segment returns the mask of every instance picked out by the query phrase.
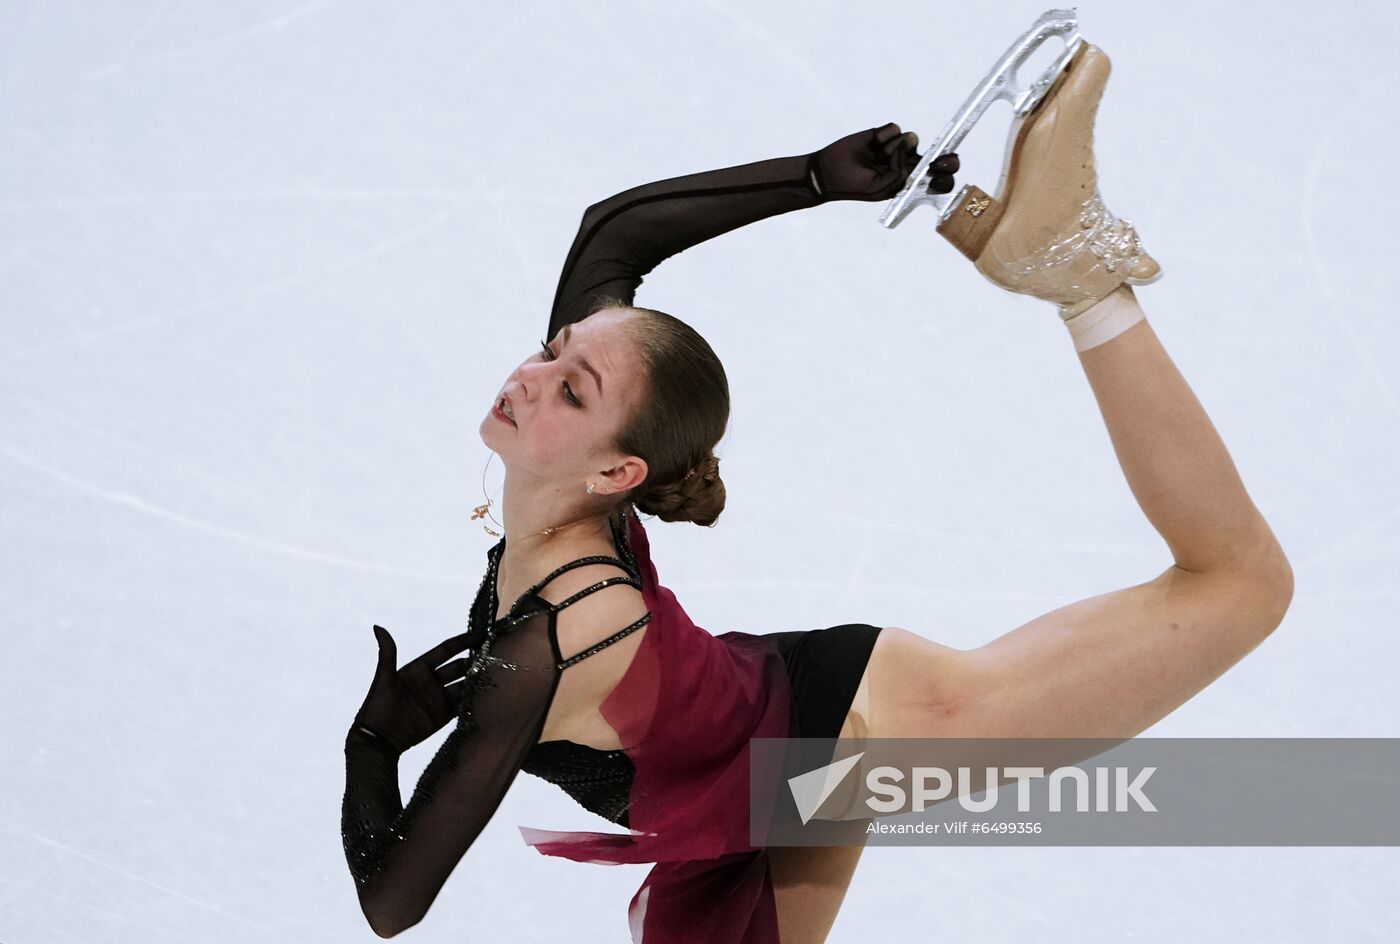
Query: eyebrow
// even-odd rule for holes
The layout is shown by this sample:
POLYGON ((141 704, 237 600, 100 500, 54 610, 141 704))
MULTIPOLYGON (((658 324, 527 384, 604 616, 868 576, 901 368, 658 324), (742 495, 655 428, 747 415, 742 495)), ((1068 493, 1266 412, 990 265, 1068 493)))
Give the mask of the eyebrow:
MULTIPOLYGON (((599 394, 602 395, 602 385, 601 378, 597 371, 586 361, 580 359, 580 363, 583 368, 591 374, 598 387, 599 394)), ((567 344, 571 334, 572 324, 566 324, 563 328, 560 335, 561 340, 560 345, 562 351, 563 347, 567 344)))

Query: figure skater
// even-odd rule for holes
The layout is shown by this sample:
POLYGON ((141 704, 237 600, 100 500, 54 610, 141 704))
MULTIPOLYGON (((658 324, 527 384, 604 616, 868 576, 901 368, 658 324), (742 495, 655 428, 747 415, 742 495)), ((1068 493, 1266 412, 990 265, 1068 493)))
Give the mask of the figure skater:
MULTIPOLYGON (((972 650, 955 649, 903 628, 857 623, 796 632, 711 634, 693 624, 657 574, 639 515, 714 525, 726 498, 713 448, 725 432, 730 402, 724 371, 707 342, 672 315, 631 304, 644 275, 674 253, 756 220, 837 200, 889 200, 919 160, 916 136, 893 124, 843 137, 822 150, 641 185, 588 208, 569 253, 541 349, 510 372, 479 432, 506 469, 501 508, 506 533, 491 549, 465 631, 398 668, 395 641, 378 626, 378 671, 347 735, 342 841, 363 911, 375 933, 388 938, 420 921, 521 770, 547 779, 626 832, 558 832, 523 827, 524 839, 542 853, 597 863, 655 863, 627 909, 632 940, 649 944, 818 944, 827 938, 862 849, 750 846, 748 740, 759 737, 986 738, 1131 738, 1171 712, 1256 647, 1279 624, 1292 596, 1291 570, 1277 540, 1247 494, 1224 445, 1145 318, 1132 289, 1159 272, 1130 225, 1107 212, 1099 198, 1090 139, 1109 61, 1087 44, 1020 128, 996 197, 968 190, 946 235, 993 283, 1059 304, 1131 491, 1170 551, 1172 564, 1151 580, 1064 606, 972 650), (399 798, 398 758, 455 720, 405 806, 399 798)), ((951 193, 957 155, 937 159, 930 190, 951 193)))

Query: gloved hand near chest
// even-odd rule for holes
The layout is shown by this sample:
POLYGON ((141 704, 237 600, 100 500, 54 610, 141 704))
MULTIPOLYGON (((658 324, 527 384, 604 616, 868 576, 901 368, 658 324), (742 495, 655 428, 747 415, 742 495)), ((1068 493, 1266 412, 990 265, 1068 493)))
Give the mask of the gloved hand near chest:
POLYGON ((458 716, 469 658, 447 659, 467 648, 469 632, 447 639, 396 670, 397 653, 395 641, 386 629, 375 624, 374 630, 379 646, 379 659, 370 689, 354 720, 348 738, 367 739, 399 755, 426 740, 458 716))

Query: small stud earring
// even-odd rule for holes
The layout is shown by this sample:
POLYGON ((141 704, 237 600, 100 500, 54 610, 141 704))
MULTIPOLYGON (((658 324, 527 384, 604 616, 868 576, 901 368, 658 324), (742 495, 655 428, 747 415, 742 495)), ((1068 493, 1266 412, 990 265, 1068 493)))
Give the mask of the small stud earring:
POLYGON ((591 482, 588 486, 586 491, 590 495, 594 493, 594 486, 591 482))

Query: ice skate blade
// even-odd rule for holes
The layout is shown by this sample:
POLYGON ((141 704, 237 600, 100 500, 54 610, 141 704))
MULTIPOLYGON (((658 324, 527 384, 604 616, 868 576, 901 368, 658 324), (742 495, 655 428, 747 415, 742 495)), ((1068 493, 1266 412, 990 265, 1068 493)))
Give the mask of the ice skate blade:
POLYGON ((1008 48, 946 126, 909 176, 903 189, 887 205, 879 221, 885 228, 895 228, 916 206, 927 204, 935 207, 940 224, 953 213, 956 200, 944 194, 934 194, 927 189, 931 179, 930 166, 938 157, 955 150, 993 102, 1003 99, 1011 104, 1014 118, 1019 121, 1040 103, 1081 45, 1075 8, 1050 10, 1040 16, 1031 27, 1008 48), (1028 87, 1015 85, 1017 71, 1043 44, 1055 37, 1063 38, 1065 49, 1028 87))
POLYGON ((1067 79, 1074 64, 1079 61, 1090 45, 1077 39, 1069 56, 1059 63, 1055 76, 1026 107, 1023 114, 1015 116, 1009 127, 1001 172, 994 197, 972 184, 966 184, 940 213, 936 225, 936 230, 975 265, 1003 216, 1009 197, 1009 181, 1022 145, 1022 139, 1038 109, 1067 79))

